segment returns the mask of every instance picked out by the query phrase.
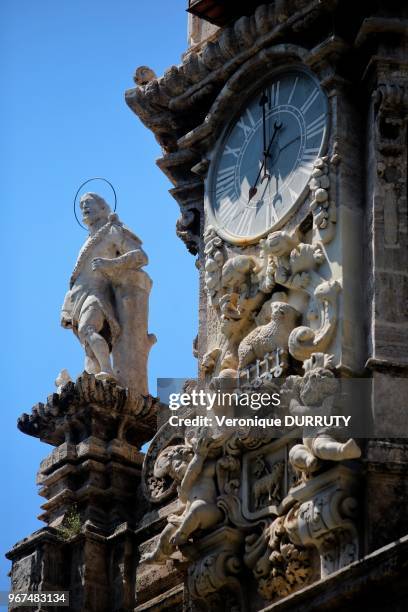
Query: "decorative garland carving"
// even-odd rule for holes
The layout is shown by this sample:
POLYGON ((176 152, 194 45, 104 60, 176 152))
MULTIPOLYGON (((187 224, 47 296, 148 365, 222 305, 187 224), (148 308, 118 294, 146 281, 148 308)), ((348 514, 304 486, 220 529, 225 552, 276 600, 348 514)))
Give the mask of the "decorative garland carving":
POLYGON ((205 285, 211 302, 214 306, 218 306, 218 294, 221 288, 221 282, 222 270, 225 259, 223 248, 223 242, 213 227, 209 226, 204 234, 205 275, 205 285))
POLYGON ((330 182, 328 156, 325 156, 316 160, 314 164, 314 169, 312 172, 312 177, 309 184, 311 199, 309 207, 313 215, 314 229, 317 238, 321 243, 326 244, 332 240, 335 231, 336 215, 336 210, 334 202, 330 199, 330 182))

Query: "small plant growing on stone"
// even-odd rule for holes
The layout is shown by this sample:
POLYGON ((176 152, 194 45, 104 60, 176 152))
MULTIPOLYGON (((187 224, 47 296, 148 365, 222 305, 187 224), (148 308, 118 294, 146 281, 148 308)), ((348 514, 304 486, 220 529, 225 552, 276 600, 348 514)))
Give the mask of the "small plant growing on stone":
POLYGON ((81 522, 81 518, 76 506, 74 505, 65 513, 63 521, 61 525, 58 529, 59 533, 64 539, 68 540, 77 535, 81 532, 82 523, 81 522))

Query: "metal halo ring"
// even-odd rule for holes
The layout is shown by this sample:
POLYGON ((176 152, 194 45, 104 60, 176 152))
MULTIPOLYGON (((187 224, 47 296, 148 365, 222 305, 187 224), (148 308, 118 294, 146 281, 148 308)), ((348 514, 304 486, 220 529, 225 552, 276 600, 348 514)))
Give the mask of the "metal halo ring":
POLYGON ((102 177, 94 177, 87 180, 81 184, 76 193, 74 200, 74 215, 77 222, 80 227, 88 231, 88 229, 79 221, 76 210, 76 206, 78 195, 82 188, 88 183, 95 180, 99 180, 103 181, 108 184, 111 188, 114 195, 114 207, 113 212, 115 212, 117 207, 117 195, 115 190, 111 182, 106 179, 102 177))

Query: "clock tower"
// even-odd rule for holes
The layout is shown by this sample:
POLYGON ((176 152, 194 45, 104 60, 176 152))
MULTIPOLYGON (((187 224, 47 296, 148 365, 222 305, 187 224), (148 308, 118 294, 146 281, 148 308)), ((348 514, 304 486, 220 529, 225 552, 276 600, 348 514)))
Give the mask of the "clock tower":
MULTIPOLYGON (((389 301, 392 294, 400 305, 407 297, 403 282, 406 241, 406 122, 408 75, 406 65, 406 28, 402 3, 361 3, 353 7, 341 0, 311 2, 300 0, 236 3, 189 0, 189 46, 179 66, 171 66, 161 78, 136 76, 136 87, 126 92, 126 103, 154 133, 163 150, 157 163, 173 184, 171 192, 182 210, 175 229, 197 261, 200 279, 199 328, 195 346, 198 386, 214 390, 221 379, 249 391, 278 389, 284 399, 283 414, 313 414, 347 396, 349 413, 360 426, 342 434, 327 429, 309 438, 305 430, 255 432, 252 428, 205 442, 200 432, 162 425, 149 448, 144 465, 144 491, 152 506, 168 517, 165 525, 140 544, 139 596, 165 610, 171 599, 174 609, 244 610, 317 609, 323 604, 334 611, 374 601, 379 609, 387 609, 387 602, 367 586, 385 584, 382 569, 374 579, 370 558, 375 553, 380 568, 397 549, 384 547, 407 532, 407 521, 396 506, 395 487, 408 488, 400 469, 408 456, 398 415, 408 363, 405 341, 407 331, 402 311, 389 301), (187 472, 200 463, 196 476, 205 509, 205 521, 193 513, 194 485, 184 490, 187 505, 181 507, 178 530, 169 512, 176 499, 177 477, 169 456, 193 453, 187 472), (152 566, 168 581, 159 596, 152 566), (355 563, 365 583, 355 588, 355 563), (386 402, 387 391, 393 399, 393 406, 386 402)), ((396 585, 400 579, 397 571, 390 579, 396 585)))
POLYGON ((18 420, 20 430, 55 447, 38 471, 46 526, 15 545, 9 553, 13 591, 40 592, 66 591, 73 612, 280 612, 408 609, 405 567, 408 562, 408 435, 407 218, 408 6, 400 0, 277 0, 265 1, 189 0, 189 45, 180 62, 158 77, 147 65, 136 69, 135 86, 126 92, 126 104, 154 134, 162 150, 157 164, 171 182, 171 193, 181 209, 175 231, 195 259, 199 277, 199 329, 191 331, 198 378, 184 381, 184 408, 170 414, 163 402, 145 393, 146 359, 155 336, 147 333, 147 304, 151 281, 140 268, 147 261, 139 239, 99 202, 93 211, 107 218, 81 251, 68 294, 86 296, 87 309, 69 307, 66 322, 76 327, 91 314, 105 317, 107 325, 84 326, 120 366, 110 373, 89 350, 89 337, 78 334, 86 352, 86 372, 73 382, 61 371, 57 391, 18 420), (203 391, 215 399, 207 421, 193 399, 203 391), (227 411, 220 406, 223 390, 236 398, 227 411), (215 417, 230 420, 222 428, 215 417))

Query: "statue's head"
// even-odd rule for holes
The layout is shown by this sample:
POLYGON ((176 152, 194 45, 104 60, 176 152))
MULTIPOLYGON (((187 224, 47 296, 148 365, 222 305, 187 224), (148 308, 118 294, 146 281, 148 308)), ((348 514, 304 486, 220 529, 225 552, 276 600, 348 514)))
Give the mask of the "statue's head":
POLYGON ((302 379, 301 386, 300 397, 303 404, 309 406, 320 406, 325 399, 329 397, 334 397, 339 387, 339 383, 332 371, 319 367, 305 373, 302 379))
POLYGON ((90 226, 102 220, 108 220, 109 214, 111 213, 111 209, 105 200, 100 196, 95 193, 90 192, 83 195, 80 200, 80 207, 82 211, 82 215, 83 221, 86 225, 90 226))
POLYGON ((174 446, 170 446, 162 451, 155 462, 154 471, 154 476, 161 478, 168 475, 176 481, 181 482, 189 463, 193 457, 194 453, 191 447, 186 445, 176 445, 174 446))

